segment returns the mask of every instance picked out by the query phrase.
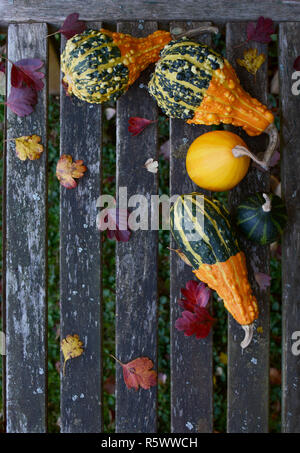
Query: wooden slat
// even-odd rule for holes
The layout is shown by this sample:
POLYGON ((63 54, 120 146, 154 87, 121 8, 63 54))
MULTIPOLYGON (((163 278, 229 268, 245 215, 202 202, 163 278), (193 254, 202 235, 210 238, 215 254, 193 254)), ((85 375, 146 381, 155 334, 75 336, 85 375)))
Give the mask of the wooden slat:
MULTIPOLYGON (((171 431, 179 433, 206 432, 211 432, 213 425, 213 401, 212 392, 213 388, 212 377, 212 333, 205 339, 198 340, 193 337, 187 337, 175 328, 175 321, 180 317, 182 310, 178 304, 181 294, 181 288, 185 287, 186 282, 196 278, 190 269, 173 251, 170 257, 170 297, 171 319, 171 431)), ((185 154, 190 144, 200 135, 210 130, 208 127, 188 125, 182 120, 170 119, 170 139, 171 145, 170 168, 170 195, 189 193, 195 190, 203 192, 200 188, 195 186, 189 178, 186 172, 185 159, 185 154)), ((181 22, 172 22, 171 29, 176 26, 185 29, 197 27, 199 23, 188 24, 181 22)), ((210 44, 212 36, 201 35, 201 41, 210 44)), ((171 236, 171 248, 177 248, 175 243, 171 236)))
POLYGON ((292 94, 292 85, 300 78, 292 79, 294 59, 300 54, 300 25, 296 23, 280 24, 279 33, 279 63, 280 77, 282 144, 282 188, 283 196, 288 212, 288 222, 282 242, 282 286, 283 290, 282 311, 283 318, 282 333, 282 374, 283 378, 282 389, 282 431, 287 432, 300 433, 300 362, 299 355, 293 355, 292 346, 299 337, 300 325, 299 289, 300 285, 300 226, 299 193, 300 187, 299 178, 300 158, 299 154, 300 138, 299 120, 300 112, 299 94, 292 94), (298 336, 292 340, 293 332, 298 332, 298 336))
MULTIPOLYGON (((127 362, 138 357, 147 356, 157 365, 157 254, 158 238, 157 231, 151 231, 149 226, 149 230, 144 231, 140 230, 132 232, 131 239, 127 243, 117 242, 116 254, 116 357, 123 362, 127 362)), ((127 188, 128 198, 133 195, 140 194, 145 196, 150 206, 150 198, 152 194, 157 194, 158 188, 157 175, 148 172, 144 167, 146 160, 151 157, 157 159, 157 147, 156 124, 151 125, 138 136, 132 138, 128 131, 128 118, 137 116, 154 120, 158 117, 156 104, 142 85, 148 82, 149 68, 117 103, 117 190, 121 187, 127 188)), ((128 391, 125 386, 121 368, 117 366, 116 397, 116 432, 156 432, 156 422, 157 388, 153 386, 150 390, 128 391)), ((140 26, 136 23, 118 24, 118 31, 132 34, 136 36, 145 36, 157 29, 157 23, 149 22, 140 26)), ((150 225, 150 207, 149 208, 149 223, 150 225)))
MULTIPOLYGON (((17 117, 11 110, 7 109, 7 139, 34 134, 41 136, 44 152, 39 160, 23 162, 17 158, 14 141, 7 141, 6 167, 7 171, 6 192, 7 199, 6 210, 6 338, 7 345, 6 368, 7 432, 44 432, 46 428, 46 377, 47 333, 46 329, 47 319, 47 290, 46 286, 47 244, 46 238, 47 212, 47 81, 45 81, 45 87, 39 94, 34 113, 23 118, 17 117)), ((8 57, 11 62, 24 58, 39 58, 45 63, 43 71, 47 73, 47 26, 43 24, 11 25, 8 30, 8 57)), ((10 91, 10 80, 8 80, 8 94, 10 91)), ((8 67, 8 75, 11 69, 10 63, 8 67)))
POLYGON ((44 2, 37 0, 0 0, 0 26, 4 26, 6 22, 17 21, 44 21, 55 24, 63 22, 66 16, 75 11, 79 13, 82 19, 92 21, 112 20, 123 21, 140 19, 149 20, 199 20, 228 21, 256 20, 260 16, 267 16, 279 21, 300 19, 300 5, 298 1, 266 0, 251 0, 231 0, 229 6, 228 1, 218 0, 211 2, 204 0, 184 0, 173 2, 166 0, 154 1, 144 0, 117 0, 88 0, 84 2, 80 0, 55 0, 44 2))
MULTIPOLYGON (((102 402, 101 379, 102 375, 101 338, 101 245, 100 234, 96 227, 96 201, 100 194, 101 184, 101 106, 83 102, 74 97, 67 97, 62 88, 61 93, 61 154, 70 154, 74 160, 82 159, 88 169, 76 188, 72 189, 61 188, 60 213, 60 295, 61 317, 61 339, 77 333, 84 344, 84 354, 79 358, 67 362, 65 376, 61 376, 61 432, 102 432, 102 415, 101 406, 102 402)), ((93 28, 98 28, 101 24, 95 24, 93 28)), ((62 48, 66 42, 63 38, 62 48)))
MULTIPOLYGON (((258 301, 260 314, 258 319, 255 323, 255 330, 252 342, 243 352, 239 345, 244 335, 242 328, 229 316, 228 348, 228 418, 227 423, 229 432, 268 432, 269 382, 269 290, 261 291, 254 278, 255 271, 269 274, 269 246, 254 245, 242 237, 239 238, 240 245, 246 256, 251 287, 258 301), (257 332, 257 327, 261 328, 261 332, 257 332)), ((255 78, 244 69, 236 64, 236 58, 242 58, 244 50, 247 46, 238 47, 246 38, 246 24, 236 24, 228 23, 227 28, 227 58, 236 69, 242 85, 250 94, 266 104, 267 100, 267 61, 259 70, 255 78)), ((269 175, 252 166, 244 180, 234 189, 229 194, 230 205, 232 209, 239 204, 240 200, 252 193, 265 191, 269 192, 269 175)), ((258 153, 265 149, 267 141, 265 136, 251 138, 244 134, 240 134, 253 152, 258 153)), ((267 55, 267 46, 251 42, 251 48, 256 47, 260 53, 267 55)), ((233 132, 240 133, 240 129, 232 128, 233 132)))

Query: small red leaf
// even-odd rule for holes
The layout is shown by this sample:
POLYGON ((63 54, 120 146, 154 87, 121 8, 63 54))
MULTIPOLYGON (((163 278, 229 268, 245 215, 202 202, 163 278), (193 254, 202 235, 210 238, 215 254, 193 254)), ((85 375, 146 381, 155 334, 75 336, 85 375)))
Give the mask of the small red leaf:
POLYGON ((6 70, 6 67, 5 62, 1 61, 0 62, 0 72, 4 72, 5 74, 6 70))
POLYGON ((41 79, 46 75, 42 72, 38 71, 43 65, 42 61, 38 59, 23 59, 18 61, 12 65, 11 76, 11 83, 13 87, 18 88, 22 88, 23 84, 24 84, 38 91, 43 90, 44 84, 41 79))
POLYGON ((195 335, 197 339, 207 337, 215 320, 215 319, 211 317, 207 309, 199 306, 195 306, 194 312, 186 311, 182 311, 182 317, 177 319, 175 323, 176 330, 183 331, 185 336, 190 336, 195 335))
POLYGON ((300 71, 300 56, 298 56, 295 60, 293 66, 293 67, 296 71, 300 71))
POLYGON ((17 88, 11 87, 10 94, 7 100, 6 105, 15 113, 19 116, 23 117, 23 116, 31 114, 34 110, 34 106, 37 102, 37 95, 36 91, 31 88, 26 86, 27 87, 17 88))
POLYGON ((136 391, 140 387, 146 390, 150 389, 151 386, 157 386, 157 375, 156 371, 152 370, 153 366, 153 362, 149 358, 145 357, 141 357, 133 360, 125 365, 114 357, 117 362, 122 366, 123 370, 123 375, 125 383, 128 389, 134 388, 136 391))
POLYGON ((81 33, 85 30, 86 26, 85 22, 83 21, 78 21, 79 15, 78 13, 73 13, 69 15, 68 15, 64 22, 62 26, 58 31, 59 32, 63 34, 67 39, 69 39, 76 35, 81 33))
POLYGON ((184 298, 179 300, 179 305, 186 310, 191 311, 189 312, 194 312, 195 307, 198 306, 205 307, 208 303, 211 294, 211 290, 202 282, 198 282, 194 280, 191 280, 186 283, 186 288, 181 288, 181 292, 184 298))
POLYGON ((131 134, 132 136, 136 136, 142 132, 149 124, 157 122, 155 121, 149 120, 145 118, 135 117, 130 117, 129 119, 129 123, 128 130, 131 134))
POLYGON ((258 18, 257 24, 256 24, 252 22, 247 25, 247 41, 251 40, 252 41, 263 43, 267 43, 271 42, 271 35, 274 34, 275 30, 273 21, 269 18, 265 18, 262 16, 258 18))
POLYGON ((101 212, 97 217, 97 225, 99 230, 103 231, 107 230, 107 235, 110 240, 114 238, 119 242, 126 242, 130 239, 131 233, 129 229, 128 222, 128 211, 124 209, 114 208, 104 208, 101 212))
POLYGON ((270 286, 271 282, 271 277, 268 275, 260 272, 256 272, 258 273, 255 273, 255 277, 256 281, 258 284, 261 290, 266 290, 266 288, 270 286))

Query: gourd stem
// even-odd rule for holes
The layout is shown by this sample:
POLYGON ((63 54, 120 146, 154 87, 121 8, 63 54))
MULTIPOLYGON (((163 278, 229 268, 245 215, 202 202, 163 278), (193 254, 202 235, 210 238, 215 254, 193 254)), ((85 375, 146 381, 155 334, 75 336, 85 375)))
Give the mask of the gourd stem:
POLYGON ((203 25, 201 26, 178 34, 174 33, 171 29, 171 33, 174 39, 178 39, 184 37, 191 37, 202 33, 209 32, 217 34, 219 31, 218 27, 210 25, 203 25))
POLYGON ((272 123, 263 131, 269 135, 269 141, 268 146, 264 154, 264 156, 263 161, 269 166, 270 161, 279 143, 279 136, 278 131, 274 123, 272 123))
POLYGON ((253 153, 243 146, 239 145, 236 145, 232 150, 234 157, 239 158, 237 157, 247 156, 249 157, 255 162, 266 170, 270 169, 269 168, 264 161, 265 160, 259 160, 253 153))
POLYGON ((271 200, 269 196, 266 194, 264 193, 262 194, 265 200, 266 200, 264 204, 262 206, 263 211, 265 212, 269 212, 271 211, 272 203, 271 205, 271 200))
POLYGON ((254 330, 254 326, 253 323, 249 325, 242 325, 242 327, 245 332, 245 336, 243 340, 240 344, 241 348, 244 349, 251 343, 253 335, 254 330))
POLYGON ((270 167, 270 161, 273 155, 273 154, 277 147, 279 142, 279 138, 278 131, 274 123, 272 123, 263 131, 269 135, 269 141, 268 146, 265 152, 262 160, 258 159, 253 153, 246 148, 242 146, 238 145, 233 148, 232 152, 235 157, 248 156, 265 170, 268 171, 270 167))

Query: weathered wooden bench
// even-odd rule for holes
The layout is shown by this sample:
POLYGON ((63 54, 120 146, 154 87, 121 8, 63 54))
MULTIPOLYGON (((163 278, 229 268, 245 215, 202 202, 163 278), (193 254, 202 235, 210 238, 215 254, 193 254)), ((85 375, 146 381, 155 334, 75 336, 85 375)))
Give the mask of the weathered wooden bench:
MULTIPOLYGON (((117 30, 143 36, 157 29, 157 21, 186 27, 186 21, 226 23, 227 58, 234 65, 244 48, 236 46, 246 39, 246 22, 264 15, 279 23, 278 36, 281 109, 281 149, 282 189, 289 217, 282 244, 283 287, 282 310, 283 315, 282 338, 282 431, 300 433, 300 358, 291 352, 293 332, 300 330, 300 212, 298 199, 300 187, 299 175, 300 161, 300 100, 291 91, 294 58, 300 54, 300 2, 272 0, 246 1, 223 1, 189 0, 173 2, 136 0, 126 1, 97 0, 73 1, 0 0, 0 28, 7 29, 8 58, 13 61, 28 57, 36 57, 46 62, 46 74, 48 57, 47 42, 48 26, 56 27, 72 12, 80 12, 80 18, 100 27, 102 21, 117 22, 117 30), (138 25, 138 19, 144 19, 143 30, 138 25)), ((81 359, 69 364, 69 373, 61 379, 61 432, 102 432, 101 279, 101 237, 95 226, 96 201, 101 191, 101 107, 71 99, 61 94, 61 152, 84 160, 89 172, 74 191, 60 190, 60 283, 61 337, 77 332, 84 343, 85 352, 81 359)), ((24 163, 16 159, 9 141, 5 155, 4 183, 4 330, 6 335, 5 380, 5 408, 7 432, 46 432, 47 421, 47 152, 37 161, 24 163)), ((228 432, 267 432, 269 405, 269 292, 259 290, 254 278, 255 271, 269 273, 269 248, 252 246, 244 241, 251 281, 260 306, 258 326, 263 327, 243 354, 240 345, 242 331, 229 316, 228 355, 228 432)), ((156 231, 137 231, 128 243, 117 243, 116 266, 116 355, 121 360, 146 355, 157 361, 157 262, 158 235, 156 231)), ((213 432, 212 335, 202 341, 185 337, 173 327, 180 311, 177 302, 180 290, 192 276, 191 270, 171 254, 171 363, 171 432, 213 432)), ((129 196, 138 192, 147 196, 158 193, 158 182, 146 177, 143 165, 147 158, 158 153, 155 127, 146 129, 137 141, 128 134, 128 117, 138 116, 156 119, 157 107, 146 91, 138 87, 146 79, 144 75, 117 103, 117 187, 126 186, 129 196)), ((119 368, 116 383, 116 432, 155 432, 157 419, 157 387, 147 391, 127 391, 119 368)), ((172 152, 208 129, 189 126, 180 121, 170 120, 171 157, 170 162, 170 194, 186 193, 194 188, 186 174, 184 160, 175 158, 172 152)), ((7 109, 7 139, 35 133, 41 136, 43 144, 47 144, 47 88, 41 92, 34 114, 21 119, 7 109)), ((231 207, 245 194, 269 189, 269 175, 253 168, 242 183, 230 195, 231 207)), ((243 86, 262 102, 267 103, 267 63, 257 73, 256 80, 240 67, 236 67, 243 86)), ((246 140, 256 153, 265 147, 265 137, 251 139, 247 136, 246 140)), ((267 45, 252 43, 261 52, 267 53, 267 45)))

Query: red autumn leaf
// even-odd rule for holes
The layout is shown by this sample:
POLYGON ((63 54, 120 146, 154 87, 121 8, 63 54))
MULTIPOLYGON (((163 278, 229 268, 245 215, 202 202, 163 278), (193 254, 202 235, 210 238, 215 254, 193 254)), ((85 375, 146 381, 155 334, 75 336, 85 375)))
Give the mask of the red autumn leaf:
POLYGON ((69 15, 68 15, 64 22, 62 26, 58 31, 59 32, 63 34, 67 39, 69 39, 76 35, 81 33, 85 30, 86 26, 85 22, 83 21, 78 21, 79 15, 78 13, 73 13, 69 15))
POLYGON ((0 72, 4 72, 5 74, 6 70, 6 67, 5 62, 1 61, 0 62, 0 72))
POLYGON ((247 26, 247 41, 253 41, 263 43, 267 43, 271 42, 271 35, 274 34, 275 30, 273 21, 269 18, 264 18, 262 15, 258 20, 256 24, 252 22, 250 22, 247 26))
POLYGON ((195 335, 197 339, 207 337, 215 320, 211 316, 206 308, 199 306, 195 306, 194 312, 188 311, 182 311, 182 317, 177 319, 175 323, 175 327, 180 331, 183 331, 185 336, 190 336, 195 335))
POLYGON ((37 102, 37 95, 36 91, 31 88, 26 86, 27 87, 17 88, 11 87, 10 94, 7 100, 6 105, 15 113, 19 116, 23 117, 23 116, 31 114, 34 110, 34 106, 37 102))
POLYGON ((62 155, 58 161, 56 169, 56 175, 61 185, 69 189, 76 188, 77 184, 74 178, 78 179, 82 177, 87 169, 87 167, 83 165, 83 160, 77 160, 73 162, 71 155, 62 155))
POLYGON ((295 60, 293 66, 293 67, 296 71, 300 71, 300 56, 298 56, 295 60))
POLYGON ((97 217, 97 225, 99 230, 103 231, 107 230, 107 235, 110 240, 114 238, 119 242, 126 242, 130 239, 131 233, 129 229, 128 222, 128 211, 124 209, 114 208, 104 208, 101 212, 97 217))
POLYGON ((260 272, 258 272, 254 274, 256 281, 258 284, 261 290, 266 290, 266 288, 270 286, 271 282, 271 276, 260 272))
POLYGON ((124 364, 114 357, 112 356, 123 368, 123 375, 125 383, 128 389, 134 388, 136 390, 141 387, 146 390, 150 389, 151 386, 155 386, 157 383, 157 374, 155 370, 152 370, 153 366, 153 362, 147 357, 142 357, 135 359, 128 363, 124 364))
POLYGON ((11 85, 16 88, 22 88, 23 84, 28 85, 26 86, 31 87, 37 91, 43 90, 44 84, 41 79, 43 79, 45 75, 43 72, 38 71, 43 65, 42 61, 38 59, 23 59, 18 61, 12 65, 11 76, 11 85))
POLYGON ((129 119, 129 123, 128 130, 131 134, 132 136, 136 136, 142 132, 149 124, 156 122, 156 121, 149 120, 145 118, 135 117, 130 117, 129 119))
POLYGON ((192 312, 194 312, 195 306, 205 307, 208 303, 211 294, 211 290, 202 282, 198 282, 194 280, 191 280, 186 283, 186 288, 181 288, 181 292, 184 298, 179 300, 179 305, 185 310, 192 312))

